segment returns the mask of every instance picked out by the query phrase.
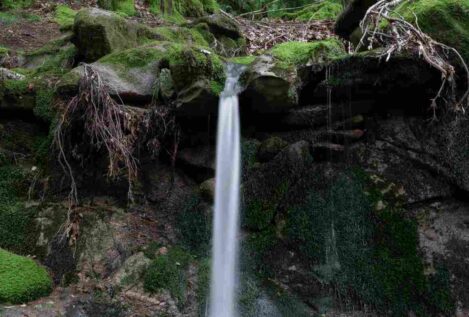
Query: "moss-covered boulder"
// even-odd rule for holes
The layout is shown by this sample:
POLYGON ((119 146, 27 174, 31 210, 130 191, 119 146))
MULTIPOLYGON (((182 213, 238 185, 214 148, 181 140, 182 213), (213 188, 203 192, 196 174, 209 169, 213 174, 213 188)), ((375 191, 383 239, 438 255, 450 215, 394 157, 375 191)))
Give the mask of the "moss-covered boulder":
POLYGON ((287 146, 288 146, 288 143, 279 137, 271 137, 262 142, 259 148, 257 155, 259 161, 263 162, 268 161, 275 157, 275 155, 276 155, 287 146))
POLYGON ((252 107, 255 112, 262 113, 275 113, 284 112, 298 104, 299 96, 299 91, 303 84, 298 72, 299 68, 307 66, 316 65, 323 66, 345 54, 344 46, 336 39, 328 39, 328 40, 312 42, 288 42, 277 45, 265 54, 259 57, 250 65, 246 75, 247 81, 247 89, 245 94, 252 100, 252 107))
POLYGON ((127 49, 136 46, 138 41, 138 25, 129 22, 125 19, 115 13, 95 8, 81 10, 77 15, 73 28, 74 34, 73 43, 77 46, 79 58, 87 62, 92 62, 114 51, 127 49))
MULTIPOLYGON (((117 96, 126 102, 133 103, 149 102, 155 97, 166 104, 170 99, 175 102, 180 115, 205 115, 216 111, 217 98, 223 87, 224 73, 222 61, 217 55, 205 48, 197 46, 166 42, 153 42, 153 43, 107 55, 91 65, 102 78, 103 82, 110 88, 111 95, 117 96)), ((58 88, 60 91, 72 93, 77 91, 79 78, 83 73, 83 66, 80 66, 62 78, 58 88)))
POLYGON ((40 297, 48 295, 52 288, 52 282, 46 270, 38 265, 31 259, 13 254, 0 248, 0 302, 7 303, 22 303, 34 300, 40 297))
POLYGON ((419 27, 426 33, 436 40, 455 48, 462 54, 466 61, 469 60, 469 1, 463 0, 416 0, 418 1, 406 2, 397 8, 396 12, 402 15, 405 19, 414 24, 418 21, 419 27))
POLYGON ((192 27, 205 37, 205 39, 209 42, 211 47, 218 53, 224 56, 231 56, 240 55, 245 52, 246 42, 238 25, 224 15, 218 14, 215 14, 203 17, 196 20, 192 23, 192 27))

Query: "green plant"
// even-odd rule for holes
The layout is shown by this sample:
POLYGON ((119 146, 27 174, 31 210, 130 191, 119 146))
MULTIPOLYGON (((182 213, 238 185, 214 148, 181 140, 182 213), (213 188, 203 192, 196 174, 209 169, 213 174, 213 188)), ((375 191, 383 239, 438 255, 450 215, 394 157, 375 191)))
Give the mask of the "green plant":
POLYGON ((151 263, 144 276, 144 289, 148 292, 155 293, 163 289, 168 290, 175 299, 177 299, 180 304, 183 304, 185 300, 185 293, 187 286, 187 273, 186 271, 188 266, 192 260, 191 256, 183 250, 175 247, 169 249, 167 254, 157 256, 151 263))
POLYGON ((76 14, 76 11, 70 8, 69 6, 65 5, 58 5, 55 10, 55 14, 54 21, 58 24, 63 28, 69 28, 73 25, 76 14))
POLYGON ((0 248, 0 302, 17 304, 27 302, 49 294, 52 289, 52 282, 50 277, 45 269, 39 266, 31 259, 13 254, 0 248))
POLYGON ((210 215, 201 204, 201 198, 197 195, 193 195, 186 203, 185 208, 177 215, 178 229, 181 237, 181 241, 185 248, 198 255, 204 255, 208 253, 210 244, 212 220, 210 215))

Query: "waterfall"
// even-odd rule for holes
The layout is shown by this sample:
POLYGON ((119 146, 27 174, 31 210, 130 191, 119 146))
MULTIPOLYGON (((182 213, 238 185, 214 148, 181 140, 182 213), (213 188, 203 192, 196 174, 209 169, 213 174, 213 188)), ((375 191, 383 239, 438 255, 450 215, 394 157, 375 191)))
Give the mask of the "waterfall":
POLYGON ((209 317, 236 317, 236 292, 238 261, 239 204, 240 178, 240 125, 238 104, 239 78, 244 70, 242 66, 234 64, 226 65, 227 77, 224 90, 220 96, 218 123, 217 138, 216 170, 215 205, 214 217, 211 286, 209 308, 209 317))

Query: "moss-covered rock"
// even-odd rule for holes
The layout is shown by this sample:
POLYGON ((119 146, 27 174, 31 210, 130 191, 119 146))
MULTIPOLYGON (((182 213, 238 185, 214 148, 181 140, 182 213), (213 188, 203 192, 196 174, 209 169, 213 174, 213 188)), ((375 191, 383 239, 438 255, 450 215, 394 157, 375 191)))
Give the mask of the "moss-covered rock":
POLYGON ((178 300, 179 303, 184 302, 185 298, 186 290, 188 286, 187 273, 187 269, 192 260, 191 255, 178 248, 175 247, 170 249, 166 254, 157 256, 152 262, 145 273, 144 280, 144 287, 147 292, 154 293, 158 292, 162 290, 167 290, 171 293, 172 297, 178 300))
MULTIPOLYGON (((105 84, 109 86, 112 95, 119 96, 125 101, 150 101, 155 97, 164 102, 171 98, 176 101, 179 115, 204 115, 216 111, 217 99, 224 81, 223 63, 219 57, 207 49, 202 47, 184 44, 165 42, 154 42, 139 47, 118 52, 106 56, 91 65, 101 76, 105 84)), ((77 90, 79 77, 83 72, 83 67, 78 67, 65 76, 57 88, 61 91, 77 90)))
POLYGON ((298 69, 310 65, 314 65, 323 66, 332 61, 344 55, 345 51, 343 45, 336 39, 327 39, 329 40, 310 42, 290 42, 279 44, 263 55, 258 57, 249 67, 247 74, 247 89, 246 93, 252 100, 252 106, 254 111, 262 113, 269 113, 284 112, 297 104, 299 97, 299 90, 302 84, 298 74, 298 69))
POLYGON ((465 60, 469 60, 469 1, 463 0, 418 0, 410 2, 406 2, 396 9, 396 13, 402 15, 405 19, 414 24, 418 22, 418 26, 426 33, 436 40, 458 49, 465 60))
POLYGON ((238 25, 224 15, 218 14, 214 14, 212 15, 203 17, 196 20, 192 23, 193 27, 201 33, 210 44, 211 47, 218 53, 224 56, 231 56, 240 55, 245 52, 246 42, 238 25))
POLYGON ((258 151, 257 156, 261 162, 269 161, 271 159, 287 146, 288 146, 288 143, 282 139, 278 137, 271 137, 261 143, 261 144, 258 151))
POLYGON ((31 259, 16 255, 2 249, 0 249, 0 302, 7 303, 23 303, 34 300, 42 296, 48 295, 52 289, 52 282, 46 270, 38 265, 31 259))
POLYGON ((74 34, 73 41, 78 49, 79 57, 87 62, 92 62, 114 51, 128 49, 136 46, 138 42, 138 26, 125 20, 125 19, 115 13, 94 8, 89 9, 84 9, 78 12, 73 26, 74 34))

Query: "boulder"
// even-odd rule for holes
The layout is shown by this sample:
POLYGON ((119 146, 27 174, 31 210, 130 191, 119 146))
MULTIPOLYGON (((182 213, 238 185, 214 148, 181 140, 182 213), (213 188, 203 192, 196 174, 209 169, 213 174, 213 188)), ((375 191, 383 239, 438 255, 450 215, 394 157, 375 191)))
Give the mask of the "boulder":
POLYGON ((221 14, 215 14, 203 17, 196 20, 192 23, 193 27, 202 34, 217 52, 222 55, 231 57, 235 55, 239 55, 245 52, 246 42, 238 25, 226 16, 221 14))
POLYGON ((76 16, 73 28, 74 35, 73 42, 78 49, 79 59, 89 62, 93 62, 102 57, 115 51, 131 48, 136 46, 138 42, 138 26, 128 21, 115 13, 95 8, 90 8, 79 11, 76 16))
POLYGON ((258 150, 257 156, 260 162, 265 162, 270 160, 273 158, 282 150, 287 146, 288 146, 288 143, 282 139, 278 137, 272 137, 262 142, 258 150))
POLYGON ((329 40, 310 42, 291 42, 279 44, 263 55, 258 57, 249 67, 244 77, 246 88, 244 97, 251 100, 251 107, 254 112, 261 113, 282 113, 286 112, 299 103, 300 89, 305 85, 299 73, 299 68, 308 66, 321 68, 333 59, 343 55, 345 52, 342 44, 337 39, 329 39, 329 40))

